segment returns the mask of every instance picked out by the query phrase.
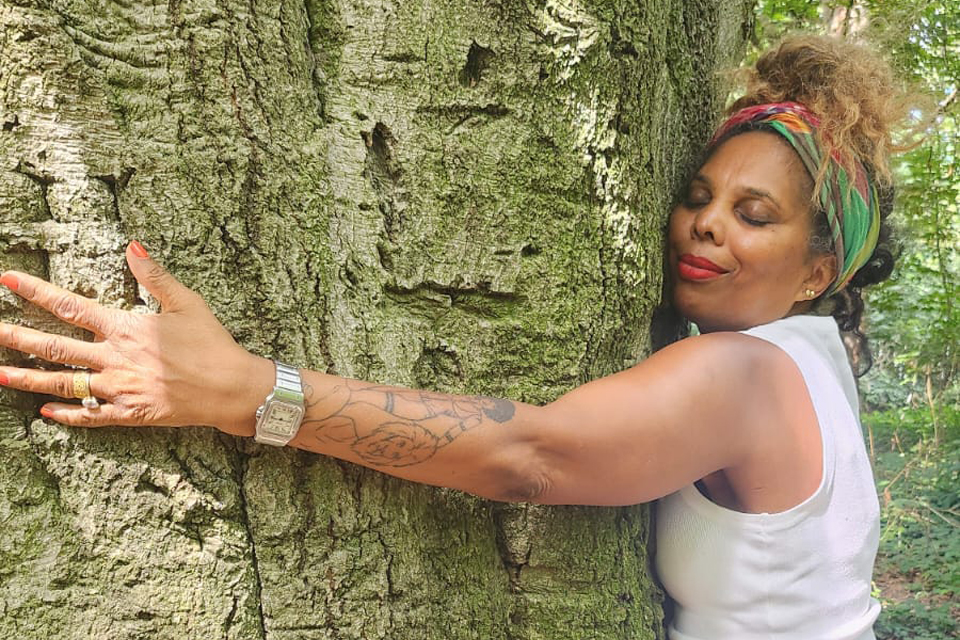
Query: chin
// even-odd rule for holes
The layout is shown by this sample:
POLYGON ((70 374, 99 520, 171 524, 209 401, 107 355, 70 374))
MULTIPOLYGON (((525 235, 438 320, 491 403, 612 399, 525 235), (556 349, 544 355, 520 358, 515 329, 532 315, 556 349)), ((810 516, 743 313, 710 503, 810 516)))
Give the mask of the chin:
POLYGON ((709 312, 708 305, 705 305, 703 300, 697 300, 698 296, 685 296, 682 292, 682 287, 674 287, 672 294, 672 303, 674 308, 681 317, 690 322, 696 323, 698 327, 712 326, 716 320, 715 314, 709 312))
POLYGON ((704 334, 727 331, 738 331, 744 329, 751 328, 748 326, 741 326, 727 322, 710 319, 702 319, 700 320, 688 318, 697 328, 700 334, 704 334))
POLYGON ((691 300, 687 300, 675 293, 673 297, 674 307, 683 318, 697 325, 700 333, 708 333, 722 331, 739 331, 756 326, 765 322, 751 322, 744 318, 733 317, 721 311, 730 311, 729 306, 727 309, 719 310, 713 307, 707 308, 701 301, 699 304, 691 300))
POLYGON ((685 311, 683 307, 677 306, 678 311, 682 317, 697 325, 700 333, 708 333, 724 331, 736 332, 745 330, 772 322, 781 319, 790 314, 747 316, 735 316, 721 313, 699 312, 695 309, 685 311))

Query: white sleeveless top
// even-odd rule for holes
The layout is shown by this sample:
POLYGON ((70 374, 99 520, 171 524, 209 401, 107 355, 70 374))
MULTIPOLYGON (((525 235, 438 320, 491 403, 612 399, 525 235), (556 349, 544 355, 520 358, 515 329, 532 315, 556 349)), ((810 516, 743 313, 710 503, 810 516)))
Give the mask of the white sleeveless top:
POLYGON ((775 344, 794 360, 804 379, 818 419, 823 447, 823 476, 816 492, 799 505, 779 513, 748 514, 727 509, 708 500, 693 484, 660 500, 656 512, 656 567, 666 591, 675 602, 675 616, 667 632, 671 640, 874 640, 873 625, 881 605, 871 597, 871 576, 879 539, 879 504, 859 421, 856 388, 835 321, 830 317, 793 316, 742 332, 775 344))

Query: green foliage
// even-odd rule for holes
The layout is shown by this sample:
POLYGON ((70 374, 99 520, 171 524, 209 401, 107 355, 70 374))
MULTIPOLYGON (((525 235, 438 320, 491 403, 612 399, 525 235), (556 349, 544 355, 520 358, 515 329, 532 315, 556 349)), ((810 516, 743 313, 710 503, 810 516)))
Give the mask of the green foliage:
POLYGON ((754 31, 751 38, 752 49, 749 56, 755 58, 758 53, 780 38, 784 34, 792 31, 807 30, 813 30, 820 20, 820 3, 807 0, 758 0, 755 16, 754 31))
POLYGON ((898 409, 864 415, 864 424, 870 434, 876 479, 881 495, 881 538, 876 570, 876 593, 883 605, 883 611, 875 629, 879 639, 941 639, 960 637, 960 624, 955 603, 960 587, 960 415, 955 409, 947 410, 943 417, 951 427, 943 430, 943 439, 934 447, 929 413, 924 410, 898 409))
POLYGON ((884 614, 877 622, 874 629, 878 640, 944 640, 957 637, 957 625, 948 603, 931 607, 915 600, 906 602, 886 605, 884 614))
POLYGON ((916 405, 921 397, 928 404, 957 405, 960 395, 957 379, 960 338, 960 315, 956 303, 960 268, 960 170, 960 126, 957 91, 960 86, 960 4, 940 2, 870 2, 870 10, 876 23, 875 38, 905 76, 910 78, 938 102, 938 109, 921 145, 900 157, 896 170, 900 189, 896 212, 901 222, 904 249, 892 280, 870 293, 867 324, 875 346, 877 370, 863 381, 864 398, 873 406, 916 405))

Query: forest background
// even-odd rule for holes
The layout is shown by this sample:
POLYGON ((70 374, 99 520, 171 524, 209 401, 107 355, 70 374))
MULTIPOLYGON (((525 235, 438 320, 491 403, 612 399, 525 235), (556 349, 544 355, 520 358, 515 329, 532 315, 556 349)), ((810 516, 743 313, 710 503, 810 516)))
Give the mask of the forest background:
POLYGON ((928 640, 960 637, 960 469, 960 384, 957 377, 960 324, 957 307, 957 285, 960 268, 960 178, 958 174, 960 58, 960 3, 894 0, 826 2, 798 0, 760 1, 748 61, 783 33, 795 30, 827 32, 871 41, 891 58, 901 75, 935 103, 928 105, 921 144, 899 157, 896 166, 898 190, 896 213, 899 220, 902 252, 892 279, 869 293, 864 324, 874 357, 873 367, 860 381, 863 423, 881 497, 882 519, 881 547, 875 574, 875 593, 885 605, 877 627, 878 638, 928 640))

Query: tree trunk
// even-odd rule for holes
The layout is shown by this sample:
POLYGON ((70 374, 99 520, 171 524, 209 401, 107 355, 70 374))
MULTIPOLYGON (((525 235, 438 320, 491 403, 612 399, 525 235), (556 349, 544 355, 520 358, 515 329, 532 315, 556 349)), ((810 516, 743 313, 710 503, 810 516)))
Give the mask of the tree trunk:
MULTIPOLYGON (((749 15, 749 0, 635 2, 366 0, 121 2, 117 0, 0 0, 0 266, 29 271, 114 306, 156 308, 124 269, 123 245, 135 238, 206 299, 231 332, 250 350, 306 367, 379 382, 546 402, 578 384, 629 366, 649 353, 651 315, 661 293, 661 233, 673 193, 716 118, 719 90, 714 71, 738 58, 749 15)), ((0 426, 0 638, 32 639, 301 638, 660 638, 660 596, 648 570, 648 508, 540 508, 490 503, 453 491, 418 486, 320 456, 259 446, 204 430, 70 430, 37 418, 38 399, 2 390, 0 426)), ((70 331, 6 293, 0 297, 1 319, 61 332, 70 331)), ((7 351, 4 363, 23 363, 23 357, 7 351)))

